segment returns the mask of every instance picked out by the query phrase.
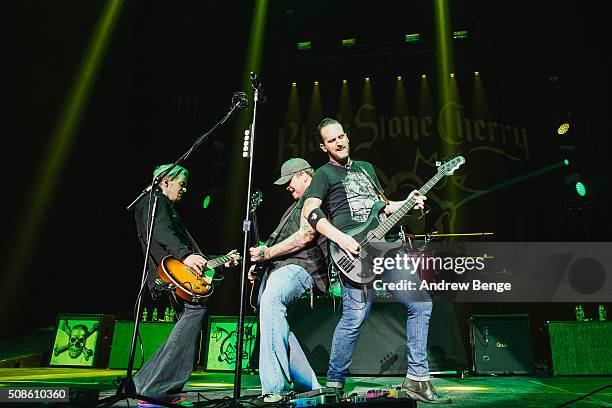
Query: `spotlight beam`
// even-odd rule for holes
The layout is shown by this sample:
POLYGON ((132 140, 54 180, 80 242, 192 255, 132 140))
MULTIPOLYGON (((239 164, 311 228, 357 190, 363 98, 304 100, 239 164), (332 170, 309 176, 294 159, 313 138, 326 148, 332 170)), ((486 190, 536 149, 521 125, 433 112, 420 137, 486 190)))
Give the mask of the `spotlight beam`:
MULTIPOLYGON (((245 176, 246 162, 241 156, 235 155, 230 159, 228 174, 226 180, 226 185, 233 187, 228 190, 226 204, 226 226, 220 244, 227 247, 235 246, 239 242, 241 227, 243 216, 242 212, 245 199, 246 183, 245 176)), ((242 89, 251 89, 250 72, 260 73, 262 54, 263 52, 268 5, 268 0, 255 0, 253 8, 253 13, 243 75, 242 89)), ((251 120, 252 110, 248 109, 238 114, 235 123, 232 142, 235 147, 243 145, 244 130, 248 128, 251 120)))
POLYGON ((90 95, 96 80, 123 4, 123 0, 113 0, 106 2, 96 26, 93 31, 67 95, 49 142, 46 158, 39 169, 39 173, 28 194, 29 200, 24 206, 25 209, 20 218, 18 232, 15 239, 6 271, 6 277, 3 281, 3 290, 0 295, 5 306, 0 308, 0 320, 6 321, 4 314, 10 315, 10 309, 13 305, 13 298, 18 294, 20 283, 19 279, 26 275, 22 272, 29 266, 30 255, 34 252, 34 240, 40 233, 41 225, 66 162, 70 154, 74 138, 81 122, 83 113, 87 107, 90 95))
POLYGON ((539 176, 548 173, 566 165, 561 161, 548 166, 502 182, 488 188, 484 190, 479 191, 469 196, 457 204, 457 207, 460 207, 469 202, 482 196, 499 190, 519 183, 531 178, 539 176))

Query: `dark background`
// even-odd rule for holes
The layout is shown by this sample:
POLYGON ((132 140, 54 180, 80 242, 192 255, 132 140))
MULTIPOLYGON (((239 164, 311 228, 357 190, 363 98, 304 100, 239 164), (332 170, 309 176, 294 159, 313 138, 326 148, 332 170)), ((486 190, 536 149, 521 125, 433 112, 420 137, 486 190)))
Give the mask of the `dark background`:
MULTIPOLYGON (((125 2, 66 161, 31 248, 26 269, 19 271, 20 287, 2 305, 11 304, 17 313, 2 323, 2 338, 53 324, 58 312, 106 313, 129 319, 140 280, 142 257, 136 238, 133 216, 124 209, 146 184, 154 165, 172 161, 226 113, 232 93, 241 88, 253 1, 167 2, 131 1, 125 2)), ((472 161, 464 169, 483 187, 545 166, 558 158, 558 143, 551 132, 553 97, 549 77, 557 76, 562 110, 572 112, 577 171, 588 183, 589 199, 583 211, 570 217, 564 209, 562 176, 557 172, 490 194, 474 204, 465 216, 465 231, 494 231, 500 241, 559 240, 609 241, 610 227, 609 113, 608 98, 610 57, 604 46, 607 37, 601 9, 579 1, 497 2, 451 1, 452 29, 468 29, 471 38, 453 47, 461 99, 469 107, 473 69, 480 69, 492 116, 501 123, 512 123, 529 129, 532 158, 524 163, 472 161)), ((261 74, 268 98, 259 115, 254 185, 264 191, 264 202, 259 211, 263 236, 267 236, 290 201, 287 193, 271 184, 278 176, 279 163, 286 158, 277 154, 278 129, 284 126, 290 83, 297 80, 304 119, 313 80, 320 80, 324 115, 336 116, 341 78, 355 84, 367 74, 377 81, 373 88, 380 112, 390 112, 395 75, 403 74, 410 103, 416 108, 416 92, 422 71, 428 73, 435 98, 437 65, 433 2, 273 1, 269 5, 261 74), (416 32, 422 33, 422 42, 407 50, 402 35, 416 32), (346 51, 338 46, 341 39, 355 37, 359 47, 346 51), (301 54, 296 49, 297 41, 312 41, 313 49, 301 54)), ((15 1, 15 46, 9 58, 15 76, 8 79, 11 96, 4 138, 4 212, 3 255, 9 260, 19 221, 48 150, 48 143, 80 61, 104 5, 103 1, 15 1)), ((228 190, 244 186, 245 174, 238 180, 228 180, 229 168, 240 155, 240 143, 234 143, 235 121, 218 130, 185 164, 191 172, 189 191, 178 208, 191 233, 213 254, 241 247, 241 230, 225 234, 228 190), (213 197, 209 209, 200 204, 207 193, 213 197)), ((573 319, 573 305, 505 305, 464 305, 457 317, 465 327, 466 313, 529 312, 539 320, 573 319)), ((209 304, 212 314, 238 314, 238 270, 230 273, 209 304)), ((383 164, 387 172, 401 169, 401 153, 389 157, 385 149, 359 158, 383 164)), ((315 150, 305 155, 315 166, 324 163, 325 156, 315 150)), ((360 106, 361 81, 351 92, 353 107, 360 106)), ((303 123, 312 131, 316 123, 303 123)))

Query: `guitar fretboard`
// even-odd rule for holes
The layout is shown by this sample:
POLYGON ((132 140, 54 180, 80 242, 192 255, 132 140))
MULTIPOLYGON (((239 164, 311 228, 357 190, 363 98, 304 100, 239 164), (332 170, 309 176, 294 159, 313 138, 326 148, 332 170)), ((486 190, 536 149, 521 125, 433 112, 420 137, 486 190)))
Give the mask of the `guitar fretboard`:
POLYGON ((208 261, 206 265, 207 268, 213 269, 230 261, 231 260, 231 256, 227 255, 225 255, 208 261))
MULTIPOLYGON (((403 204, 381 224, 372 231, 378 239, 382 239, 401 218, 407 214, 409 210, 413 207, 416 201, 413 197, 403 204)), ((432 187, 445 175, 440 171, 435 175, 424 185, 418 190, 421 195, 427 194, 432 187)))

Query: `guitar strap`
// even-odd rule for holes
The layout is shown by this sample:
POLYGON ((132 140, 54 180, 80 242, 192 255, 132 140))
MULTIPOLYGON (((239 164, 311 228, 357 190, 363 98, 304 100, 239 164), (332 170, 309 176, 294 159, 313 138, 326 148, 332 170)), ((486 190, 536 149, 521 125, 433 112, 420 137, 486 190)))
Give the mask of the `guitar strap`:
POLYGON ((360 165, 359 165, 357 161, 353 161, 352 163, 359 168, 366 177, 366 178, 377 192, 381 198, 384 203, 388 205, 389 201, 386 197, 383 192, 372 179, 365 169, 360 165))
POLYGON ((302 200, 302 197, 298 202, 297 201, 291 211, 283 218, 277 227, 272 233, 266 242, 266 245, 270 246, 275 244, 278 237, 280 233, 286 224, 291 218, 294 214, 302 200))
MULTIPOLYGON (((294 204, 293 208, 289 212, 284 218, 282 218, 277 227, 270 236, 266 242, 267 247, 275 244, 281 231, 294 214, 297 209, 302 206, 299 205, 302 199, 300 198, 298 202, 294 204)), ((266 263, 264 269, 260 273, 262 274, 261 279, 259 290, 257 298, 257 306, 259 307, 261 297, 266 286, 270 264, 271 263, 266 263)))

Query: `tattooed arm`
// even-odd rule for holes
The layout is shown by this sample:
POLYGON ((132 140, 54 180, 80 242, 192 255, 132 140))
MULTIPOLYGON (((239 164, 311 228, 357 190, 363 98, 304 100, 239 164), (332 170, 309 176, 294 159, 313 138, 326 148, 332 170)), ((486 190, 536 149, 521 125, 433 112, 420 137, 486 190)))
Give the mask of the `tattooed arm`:
POLYGON ((284 240, 270 247, 266 246, 262 246, 250 248, 251 261, 255 262, 268 260, 295 252, 307 246, 311 241, 315 240, 316 232, 302 215, 300 218, 300 226, 298 230, 284 240))

